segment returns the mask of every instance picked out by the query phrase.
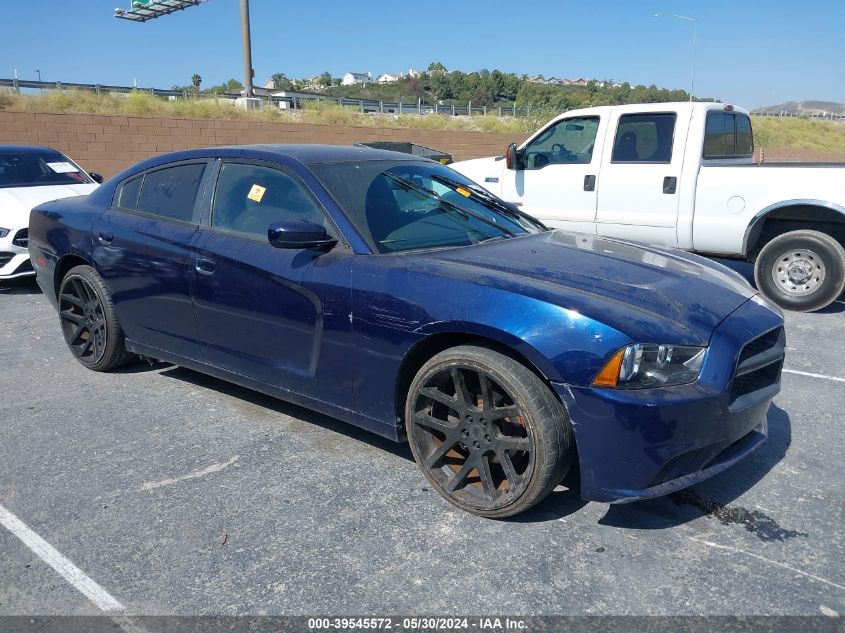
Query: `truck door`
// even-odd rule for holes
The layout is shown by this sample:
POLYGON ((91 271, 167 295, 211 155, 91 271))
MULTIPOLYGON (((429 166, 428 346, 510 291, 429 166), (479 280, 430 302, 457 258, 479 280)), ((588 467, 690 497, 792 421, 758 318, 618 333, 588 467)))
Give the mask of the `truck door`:
POLYGON ((654 111, 628 114, 612 113, 611 129, 616 131, 607 135, 598 194, 596 228, 597 234, 671 246, 677 245, 677 225, 679 206, 679 190, 688 122, 679 123, 679 113, 654 111))
POLYGON ((605 121, 597 116, 580 116, 558 120, 540 132, 520 149, 521 169, 504 171, 501 198, 516 204, 524 211, 553 227, 588 233, 595 233, 596 193, 598 170, 601 160, 605 121))

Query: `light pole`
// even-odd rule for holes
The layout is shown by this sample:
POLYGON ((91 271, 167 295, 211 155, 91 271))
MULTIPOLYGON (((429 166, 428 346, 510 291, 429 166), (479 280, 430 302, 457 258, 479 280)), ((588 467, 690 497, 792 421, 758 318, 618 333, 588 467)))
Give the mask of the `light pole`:
MULTIPOLYGON (((114 16, 117 18, 141 23, 180 11, 190 7, 197 6, 208 0, 132 0, 130 9, 114 8, 114 16)), ((249 15, 249 0, 240 0, 244 66, 244 96, 253 97, 253 77, 249 15)))
MULTIPOLYGON (((40 69, 36 69, 35 73, 36 71, 38 78, 39 85, 40 84, 42 82, 40 69)), ((43 93, 43 86, 39 86, 40 92, 42 95, 43 93)))
POLYGON ((249 0, 241 0, 241 18, 243 57, 245 82, 244 87, 244 96, 248 98, 253 96, 253 75, 251 49, 250 20, 249 15, 249 0))
POLYGON ((675 18, 693 23, 692 59, 691 70, 691 80, 689 98, 690 102, 692 101, 694 88, 695 64, 696 48, 697 22, 695 18, 671 13, 664 13, 660 12, 653 15, 654 18, 664 16, 675 18))

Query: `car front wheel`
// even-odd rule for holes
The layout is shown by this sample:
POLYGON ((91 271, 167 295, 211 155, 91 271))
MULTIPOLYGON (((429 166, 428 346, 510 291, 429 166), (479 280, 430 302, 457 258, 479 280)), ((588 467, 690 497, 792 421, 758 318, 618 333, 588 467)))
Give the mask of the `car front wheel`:
POLYGON ((840 296, 845 286, 845 248, 828 234, 810 230, 800 230, 782 234, 768 242, 760 252, 755 263, 755 280, 760 291, 782 308, 799 311, 812 311, 826 307, 840 296))
POLYGON ((525 511, 548 495, 568 471, 573 451, 572 428, 565 409, 545 383, 524 365, 505 355, 484 347, 460 346, 437 354, 420 369, 410 387, 405 410, 406 431, 413 454, 425 477, 436 491, 457 507, 474 514, 491 518, 504 518, 525 511))
POLYGON ((107 371, 126 363, 132 356, 125 349, 123 332, 118 321, 109 292, 96 270, 88 265, 80 265, 73 268, 67 273, 61 283, 58 295, 59 312, 61 327, 65 342, 76 359, 87 368, 96 371, 107 371))

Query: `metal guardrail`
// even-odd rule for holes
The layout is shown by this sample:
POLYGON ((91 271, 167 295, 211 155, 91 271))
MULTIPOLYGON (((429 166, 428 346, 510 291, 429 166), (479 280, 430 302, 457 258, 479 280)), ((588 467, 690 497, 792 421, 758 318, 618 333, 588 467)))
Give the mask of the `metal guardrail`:
POLYGON ((778 118, 795 118, 832 121, 845 121, 845 114, 824 113, 816 114, 803 114, 794 112, 782 111, 780 112, 750 112, 751 116, 759 117, 778 118))
MULTIPOLYGON (((489 107, 485 106, 459 105, 428 104, 419 99, 416 103, 388 102, 369 99, 357 99, 319 95, 301 95, 283 96, 266 95, 254 97, 268 104, 279 107, 297 109, 308 103, 332 102, 346 108, 353 108, 363 113, 401 114, 406 115, 424 115, 435 114, 453 116, 496 115, 500 117, 529 117, 532 111, 530 107, 523 108, 502 106, 489 107)), ((98 94, 109 93, 129 94, 135 92, 143 92, 158 97, 173 99, 194 99, 198 94, 188 90, 171 90, 108 85, 104 84, 89 84, 58 82, 50 82, 0 78, 0 88, 10 88, 19 93, 22 89, 41 90, 77 90, 93 92, 98 94)), ((198 97, 234 101, 238 95, 211 93, 200 93, 198 97)))

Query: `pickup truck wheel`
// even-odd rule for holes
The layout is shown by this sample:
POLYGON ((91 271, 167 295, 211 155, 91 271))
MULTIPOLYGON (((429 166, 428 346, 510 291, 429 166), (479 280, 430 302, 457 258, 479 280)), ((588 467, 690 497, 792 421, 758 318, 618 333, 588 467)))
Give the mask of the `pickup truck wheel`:
POLYGON ((415 460, 433 489, 461 510, 489 518, 502 518, 518 514, 540 501, 564 478, 572 457, 572 428, 565 409, 545 383, 525 366, 509 357, 489 349, 473 346, 460 346, 437 354, 420 369, 410 387, 405 410, 406 430, 415 460))
POLYGON ((845 286, 845 250, 841 244, 827 234, 810 230, 800 230, 783 234, 768 242, 758 255, 755 264, 755 278, 758 288, 770 299, 782 308, 798 311, 813 311, 826 307, 840 296, 845 286))
POLYGON ((123 332, 118 321, 109 292, 96 270, 89 266, 83 265, 72 268, 65 276, 59 288, 58 300, 60 323, 65 342, 76 359, 87 368, 96 371, 107 371, 127 362, 132 356, 125 348, 123 332))

